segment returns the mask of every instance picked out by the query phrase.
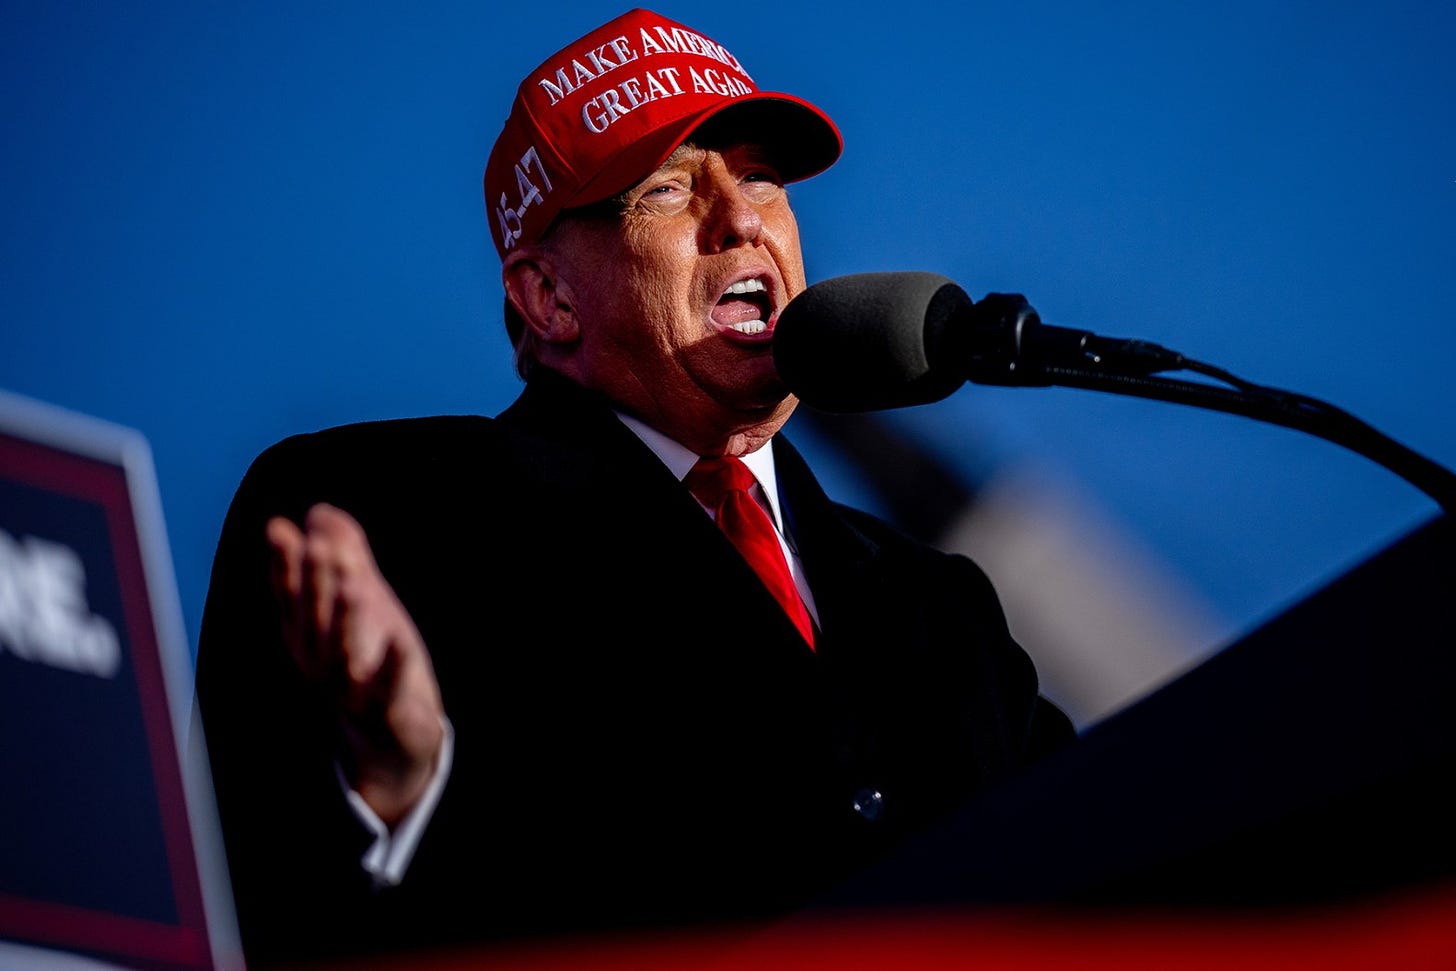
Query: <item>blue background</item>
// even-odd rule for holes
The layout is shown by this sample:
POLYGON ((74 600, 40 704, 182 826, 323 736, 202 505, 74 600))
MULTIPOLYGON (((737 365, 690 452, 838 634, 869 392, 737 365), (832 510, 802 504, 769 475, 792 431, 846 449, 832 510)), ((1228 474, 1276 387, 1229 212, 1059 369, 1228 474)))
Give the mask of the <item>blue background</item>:
MULTIPOLYGON (((834 169, 794 189, 811 280, 870 270, 928 269, 954 278, 976 298, 991 290, 1025 293, 1046 322, 1155 341, 1248 379, 1325 399, 1447 467, 1456 465, 1451 365, 1456 344, 1456 66, 1456 8, 1447 3, 1222 3, 825 4, 788 1, 767 6, 661 3, 653 8, 723 42, 764 85, 814 99, 841 125, 848 148, 834 169)), ((500 321, 500 290, 479 179, 517 82, 551 51, 626 8, 598 3, 67 3, 8 0, 0 10, 0 179, 0 387, 141 430, 153 446, 188 634, 195 642, 214 544, 231 494, 253 455, 283 435, 346 421, 407 414, 499 411, 518 391, 500 321)), ((978 478, 997 468, 1032 469, 1138 550, 1210 617, 1210 644, 1237 636, 1437 512, 1433 501, 1379 466, 1318 438, 1228 415, 1089 391, 966 387, 942 403, 885 415, 901 433, 978 478)), ((876 496, 808 435, 831 493, 875 507, 876 496)))

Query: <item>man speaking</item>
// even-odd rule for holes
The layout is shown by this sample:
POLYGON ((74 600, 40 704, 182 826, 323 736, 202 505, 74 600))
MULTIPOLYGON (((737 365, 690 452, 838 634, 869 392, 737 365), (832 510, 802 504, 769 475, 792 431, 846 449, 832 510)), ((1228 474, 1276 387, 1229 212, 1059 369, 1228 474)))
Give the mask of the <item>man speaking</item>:
POLYGON ((635 8, 559 50, 522 81, 484 171, 485 211, 501 262, 505 321, 525 388, 499 417, 429 417, 357 424, 289 438, 258 457, 237 492, 219 542, 198 651, 198 692, 249 964, 570 932, 690 925, 780 915, 804 904, 988 787, 1073 738, 1069 720, 1039 695, 1033 664, 1011 638, 991 583, 972 561, 916 543, 872 516, 833 502, 781 432, 797 405, 774 366, 775 325, 807 281, 788 185, 830 167, 842 149, 837 126, 808 100, 764 89, 729 47, 654 12, 635 8))

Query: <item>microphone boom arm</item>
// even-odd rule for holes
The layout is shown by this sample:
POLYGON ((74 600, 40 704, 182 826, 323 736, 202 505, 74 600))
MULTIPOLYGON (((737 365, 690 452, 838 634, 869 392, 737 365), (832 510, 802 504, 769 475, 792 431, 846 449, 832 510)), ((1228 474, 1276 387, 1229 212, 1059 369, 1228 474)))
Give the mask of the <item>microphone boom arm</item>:
POLYGON ((963 361, 967 380, 980 383, 1025 386, 1059 385, 1169 401, 1230 413, 1302 431, 1347 448, 1382 465, 1433 498, 1447 514, 1456 513, 1456 474, 1383 434, 1356 417, 1322 400, 1254 383, 1151 342, 1105 338, 1089 332, 1045 325, 1021 294, 992 293, 969 307, 958 307, 959 326, 942 331, 950 355, 963 361), (1231 387, 1153 376, 1169 370, 1189 370, 1223 382, 1231 387))
POLYGON ((1307 396, 1235 379, 1218 369, 1192 361, 1185 361, 1186 368, 1235 383, 1237 387, 1225 388, 1203 383, 1146 375, 1128 375, 1062 366, 1044 366, 1039 369, 1047 383, 1161 400, 1230 413, 1298 430, 1338 444, 1382 465, 1434 499, 1448 515, 1456 512, 1456 474, 1386 435, 1356 417, 1328 403, 1307 396))

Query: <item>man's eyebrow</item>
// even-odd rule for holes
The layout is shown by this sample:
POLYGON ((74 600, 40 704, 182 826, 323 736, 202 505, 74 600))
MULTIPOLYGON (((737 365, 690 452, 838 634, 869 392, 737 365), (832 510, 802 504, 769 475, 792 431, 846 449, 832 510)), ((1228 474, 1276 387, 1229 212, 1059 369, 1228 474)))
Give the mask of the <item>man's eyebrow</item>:
MULTIPOLYGON (((654 170, 637 183, 617 194, 601 201, 569 209, 572 215, 585 218, 597 218, 617 216, 626 210, 631 193, 644 181, 656 172, 698 159, 708 152, 709 148, 690 140, 681 144, 654 170)), ((775 162, 772 154, 766 146, 755 142, 747 141, 723 146, 721 152, 743 152, 750 164, 775 166, 775 162)))
POLYGON ((707 150, 690 141, 681 144, 659 165, 658 169, 682 163, 690 158, 701 157, 707 150))

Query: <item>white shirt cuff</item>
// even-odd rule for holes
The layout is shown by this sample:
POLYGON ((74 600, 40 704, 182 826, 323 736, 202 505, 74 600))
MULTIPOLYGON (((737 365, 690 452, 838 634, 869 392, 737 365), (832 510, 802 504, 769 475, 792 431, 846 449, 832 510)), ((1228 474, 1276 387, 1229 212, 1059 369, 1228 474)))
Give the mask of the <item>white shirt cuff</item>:
POLYGON ((374 839, 361 858, 361 865, 379 887, 394 886, 401 882, 443 791, 453 761, 453 727, 448 719, 443 719, 444 734, 436 768, 428 786, 418 803, 392 832, 374 812, 359 793, 350 788, 341 768, 336 765, 336 770, 347 801, 357 818, 373 835, 374 839))

